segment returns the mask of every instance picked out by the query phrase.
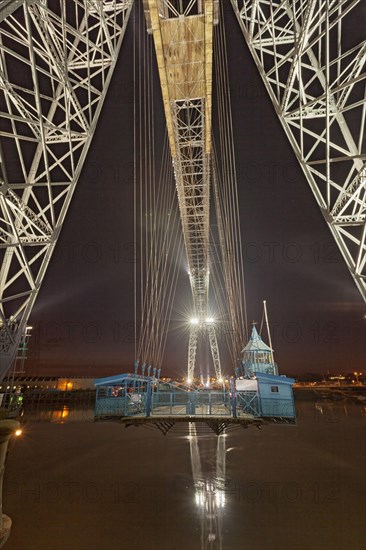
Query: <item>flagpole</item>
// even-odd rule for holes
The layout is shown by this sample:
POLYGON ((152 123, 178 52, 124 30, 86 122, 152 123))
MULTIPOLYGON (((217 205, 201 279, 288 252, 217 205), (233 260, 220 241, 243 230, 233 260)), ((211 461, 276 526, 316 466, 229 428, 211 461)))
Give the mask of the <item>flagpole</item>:
POLYGON ((267 313, 266 300, 263 301, 265 317, 267 330, 269 340, 269 344, 271 349, 271 360, 274 365, 274 360, 272 344, 271 336, 269 328, 268 315, 267 313))

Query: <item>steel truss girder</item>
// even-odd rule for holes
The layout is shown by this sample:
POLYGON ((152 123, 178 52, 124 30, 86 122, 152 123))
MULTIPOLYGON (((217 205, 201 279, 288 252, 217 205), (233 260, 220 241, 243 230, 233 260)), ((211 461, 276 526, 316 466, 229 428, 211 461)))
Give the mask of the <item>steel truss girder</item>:
POLYGON ((198 337, 199 327, 193 324, 190 329, 189 341, 188 350, 188 381, 189 383, 193 381, 195 366, 197 349, 198 337))
POLYGON ((222 381, 222 377, 220 361, 219 350, 216 335, 215 326, 212 324, 207 324, 207 330, 209 338, 210 345, 214 366, 217 380, 221 382, 222 381))
POLYGON ((219 350, 214 323, 203 322, 195 325, 191 325, 190 331, 188 353, 188 381, 193 382, 195 368, 197 349, 198 341, 200 333, 203 337, 204 331, 207 331, 214 367, 217 380, 221 381, 222 377, 220 359, 219 350))
POLYGON ((92 138, 113 72, 134 0, 75 0, 64 2, 53 2, 49 0, 35 0, 31 2, 8 2, 0 12, 0 206, 0 251, 1 255, 0 278, 0 380, 4 376, 14 358, 57 240, 92 138))
POLYGON ((230 0, 241 29, 285 131, 326 221, 362 296, 366 302, 366 146, 365 142, 366 92, 365 84, 366 42, 363 35, 357 36, 357 29, 363 32, 362 26, 352 26, 352 34, 343 29, 353 16, 353 22, 362 20, 364 16, 360 0, 256 0, 230 0))
POLYGON ((209 196, 210 156, 205 153, 205 103, 204 99, 177 101, 172 104, 173 124, 176 146, 176 156, 173 160, 182 227, 186 251, 195 311, 197 316, 202 320, 207 314, 207 307, 209 280, 208 251, 209 245, 209 196), (196 164, 190 163, 193 158, 196 164))
MULTIPOLYGON (((212 44, 213 26, 218 20, 218 0, 191 0, 183 2, 174 0, 144 0, 144 9, 148 32, 153 34, 170 146, 173 162, 181 220, 194 306, 194 315, 201 323, 207 318, 209 280, 209 218, 210 198, 209 194, 211 144, 212 44)), ((198 334, 196 328, 192 326, 190 335, 188 355, 188 378, 193 379, 198 334)), ((218 352, 215 351, 215 369, 219 360, 218 352)))

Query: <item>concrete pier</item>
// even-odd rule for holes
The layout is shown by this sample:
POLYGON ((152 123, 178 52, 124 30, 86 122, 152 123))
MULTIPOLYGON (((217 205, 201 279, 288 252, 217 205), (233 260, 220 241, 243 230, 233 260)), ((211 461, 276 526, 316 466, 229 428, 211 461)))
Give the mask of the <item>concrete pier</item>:
POLYGON ((11 438, 20 427, 19 422, 14 420, 1 420, 0 423, 0 548, 4 545, 9 537, 12 523, 10 517, 2 513, 2 499, 3 479, 8 448, 9 442, 11 438))

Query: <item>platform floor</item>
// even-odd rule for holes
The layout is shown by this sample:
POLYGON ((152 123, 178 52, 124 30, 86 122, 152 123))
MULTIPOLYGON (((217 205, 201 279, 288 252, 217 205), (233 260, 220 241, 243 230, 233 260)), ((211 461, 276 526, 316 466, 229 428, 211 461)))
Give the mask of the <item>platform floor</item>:
MULTIPOLYGON (((151 417, 171 416, 172 417, 193 417, 216 418, 232 418, 232 415, 228 408, 223 405, 217 405, 211 406, 207 405, 195 406, 195 414, 187 414, 187 409, 186 405, 176 405, 171 407, 168 405, 166 406, 158 406, 154 407, 150 414, 151 417)), ((128 407, 126 416, 123 412, 114 411, 114 412, 106 410, 106 412, 101 414, 95 414, 99 417, 106 416, 125 416, 131 418, 140 417, 146 417, 145 406, 140 407, 136 405, 133 407, 128 407)), ((237 416, 249 419, 255 419, 254 415, 244 413, 238 409, 237 416)))

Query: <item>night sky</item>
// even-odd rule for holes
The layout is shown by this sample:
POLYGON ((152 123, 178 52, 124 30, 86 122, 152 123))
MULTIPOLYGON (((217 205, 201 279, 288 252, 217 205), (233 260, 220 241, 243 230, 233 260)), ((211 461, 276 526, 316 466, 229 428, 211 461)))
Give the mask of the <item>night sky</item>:
MULTIPOLYGON (((366 308, 332 237, 294 155, 255 66, 228 1, 225 5, 230 79, 245 267, 248 320, 262 321, 262 299, 267 299, 275 357, 281 372, 294 376, 306 372, 346 372, 366 369, 366 308)), ((56 249, 30 320, 33 330, 26 371, 33 374, 101 376, 131 370, 134 359, 133 306, 133 111, 133 26, 130 21, 107 99, 56 249)), ((172 334, 168 341, 162 375, 180 377, 186 374, 188 338, 186 334, 179 334, 174 328, 180 321, 180 308, 191 296, 187 274, 182 268, 172 322, 172 334)), ((162 129, 164 122, 162 104, 157 101, 156 116, 162 129)), ((232 366, 222 364, 223 373, 230 372, 232 366)))

